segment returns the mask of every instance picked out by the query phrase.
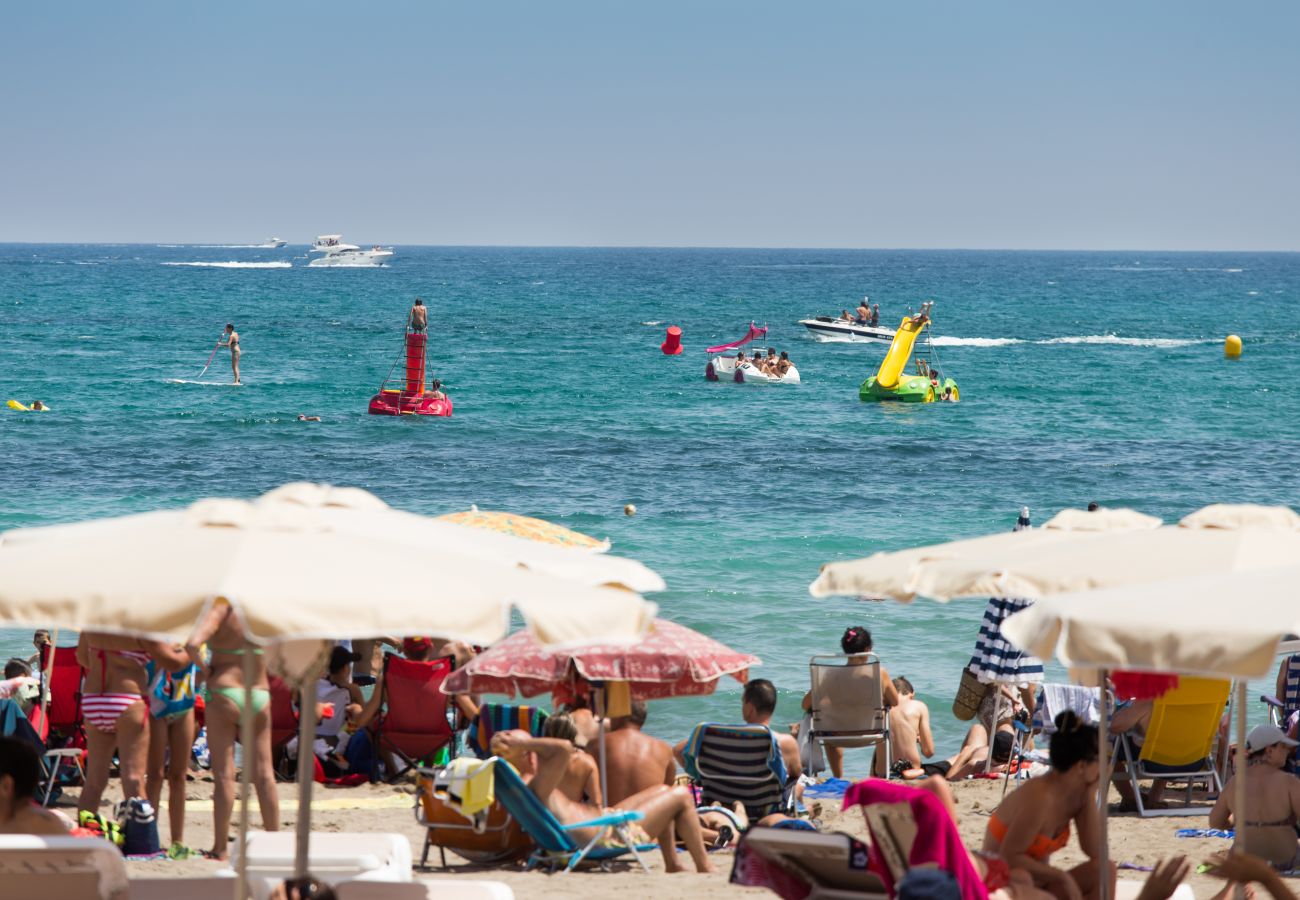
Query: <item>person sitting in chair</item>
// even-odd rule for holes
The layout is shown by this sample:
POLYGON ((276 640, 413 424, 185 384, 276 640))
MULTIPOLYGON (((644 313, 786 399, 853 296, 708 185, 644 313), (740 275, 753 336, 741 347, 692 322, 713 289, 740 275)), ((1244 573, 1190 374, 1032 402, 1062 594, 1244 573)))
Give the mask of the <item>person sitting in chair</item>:
MULTIPOLYGON (((868 656, 873 646, 873 640, 870 631, 860 625, 847 628, 841 639, 841 650, 849 657, 847 666, 865 666, 869 661, 868 656)), ((883 704, 888 708, 898 707, 901 702, 898 692, 886 670, 882 664, 879 668, 879 676, 881 680, 883 704)), ((835 778, 843 778, 843 748, 826 744, 824 749, 827 762, 835 778)), ((878 753, 873 760, 873 773, 878 777, 885 777, 884 766, 884 756, 878 753)), ((803 708, 811 711, 813 698, 810 690, 803 698, 803 708)))
MULTIPOLYGON (((513 730, 495 733, 491 742, 491 753, 512 764, 517 769, 530 790, 563 825, 572 825, 603 816, 607 810, 570 800, 559 788, 567 774, 572 751, 571 742, 552 738, 534 738, 525 731, 513 730)), ((709 873, 717 871, 705 852, 699 820, 690 791, 680 786, 658 785, 626 798, 621 805, 621 811, 640 811, 645 818, 630 825, 634 840, 647 836, 658 841, 666 873, 682 871, 676 856, 674 835, 683 842, 698 872, 709 873)), ((599 825, 568 830, 576 842, 583 844, 599 837, 604 828, 599 825)))

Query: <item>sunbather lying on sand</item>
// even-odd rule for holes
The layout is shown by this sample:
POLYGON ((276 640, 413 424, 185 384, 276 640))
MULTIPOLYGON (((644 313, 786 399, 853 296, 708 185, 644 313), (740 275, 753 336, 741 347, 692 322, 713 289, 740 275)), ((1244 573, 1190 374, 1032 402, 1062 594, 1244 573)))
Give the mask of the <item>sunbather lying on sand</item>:
MULTIPOLYGON (((546 805, 561 823, 569 825, 599 817, 607 811, 571 800, 558 789, 567 774, 572 745, 569 741, 547 738, 534 738, 525 731, 513 730, 494 734, 491 744, 492 753, 508 761, 516 767, 534 795, 546 805)), ((625 799, 619 809, 626 811, 640 811, 644 816, 640 823, 633 823, 633 833, 640 831, 658 841, 667 873, 682 871, 676 858, 675 843, 679 834, 698 872, 715 872, 714 867, 706 855, 699 822, 690 793, 686 788, 658 785, 625 799)), ((570 833, 582 844, 596 837, 602 827, 573 829, 570 833)))

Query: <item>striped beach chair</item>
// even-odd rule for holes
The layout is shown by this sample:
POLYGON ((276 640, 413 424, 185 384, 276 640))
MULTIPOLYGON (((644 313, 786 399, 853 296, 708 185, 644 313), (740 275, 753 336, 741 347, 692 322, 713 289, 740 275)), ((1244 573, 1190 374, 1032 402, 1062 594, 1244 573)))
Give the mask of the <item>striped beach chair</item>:
POLYGON ((773 812, 793 812, 793 792, 776 738, 769 727, 761 725, 725 725, 706 723, 697 726, 688 741, 683 755, 687 774, 700 788, 700 808, 714 806, 729 810, 735 802, 741 802, 750 818, 755 820, 773 812))

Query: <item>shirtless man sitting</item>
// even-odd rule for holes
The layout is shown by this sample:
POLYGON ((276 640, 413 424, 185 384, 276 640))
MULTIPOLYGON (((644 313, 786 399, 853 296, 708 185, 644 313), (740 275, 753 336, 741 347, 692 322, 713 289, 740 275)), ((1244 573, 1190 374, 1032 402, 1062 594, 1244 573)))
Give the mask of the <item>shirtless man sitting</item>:
POLYGON ((914 687, 905 677, 893 678, 893 683, 899 695, 900 704, 890 709, 891 754, 895 762, 895 769, 902 765, 905 769, 920 768, 922 757, 929 758, 936 753, 931 729, 928 705, 915 698, 914 687))
POLYGON ((619 805, 629 797, 661 784, 672 786, 675 782, 676 766, 671 745, 641 732, 648 713, 645 701, 633 701, 629 716, 611 719, 611 730, 606 734, 605 777, 608 804, 619 805))
MULTIPOLYGON (((605 810, 568 799, 558 788, 567 774, 572 745, 568 742, 552 738, 534 738, 521 729, 495 733, 491 742, 492 753, 515 766, 532 792, 562 824, 569 825, 591 820, 604 814, 605 810)), ((683 870, 676 858, 675 841, 681 838, 699 873, 711 873, 716 871, 705 851, 699 821, 690 792, 686 788, 658 785, 625 798, 619 809, 640 812, 645 816, 639 823, 633 823, 633 832, 641 831, 658 841, 666 872, 673 873, 683 870)), ((606 829, 598 827, 575 828, 569 832, 579 844, 585 844, 606 829)))
POLYGON ((69 836, 71 822, 56 813, 38 805, 34 798, 40 775, 40 763, 35 748, 27 742, 18 738, 0 737, 0 834, 19 834, 69 836))

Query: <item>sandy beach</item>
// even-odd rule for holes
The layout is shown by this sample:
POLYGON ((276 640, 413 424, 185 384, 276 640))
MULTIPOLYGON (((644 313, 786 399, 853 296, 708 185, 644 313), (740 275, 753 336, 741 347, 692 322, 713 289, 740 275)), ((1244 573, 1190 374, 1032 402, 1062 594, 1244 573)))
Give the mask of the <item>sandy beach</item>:
MULTIPOLYGON (((727 885, 733 857, 729 850, 711 854, 718 873, 704 876, 692 873, 665 877, 658 853, 646 856, 653 870, 648 876, 633 865, 619 865, 611 872, 592 870, 556 875, 523 871, 522 865, 488 867, 472 866, 448 853, 448 870, 439 869, 436 849, 429 855, 434 867, 415 870, 417 879, 446 878, 491 879, 507 883, 519 898, 549 897, 558 891, 580 898, 652 896, 663 899, 714 896, 725 890, 737 896, 775 896, 768 891, 727 885)), ((417 865, 424 836, 414 817, 413 786, 373 784, 354 788, 328 789, 317 785, 313 797, 313 830, 327 832, 355 831, 400 833, 410 840, 417 865)), ((1207 828, 1206 816, 1178 816, 1143 820, 1133 815, 1111 814, 1110 843, 1113 857, 1120 863, 1148 867, 1167 856, 1182 853, 1197 863, 1229 846, 1227 839, 1175 838, 1178 828, 1207 828)), ((988 814, 996 807, 1002 791, 1002 781, 972 780, 953 785, 960 810, 962 835, 967 847, 979 847, 988 814)), ((206 775, 191 782, 186 817, 186 843, 192 847, 207 847, 211 839, 211 782, 206 775)), ((211 860, 196 858, 188 860, 128 861, 133 877, 204 876, 224 866, 211 860)), ((823 802, 822 829, 867 837, 860 813, 842 813, 833 802, 823 802)), ((284 829, 292 829, 297 820, 296 785, 279 785, 284 829)), ((1198 898, 1210 898, 1223 884, 1207 876, 1193 874, 1188 881, 1198 898)), ((1068 847, 1052 860, 1065 869, 1084 859, 1074 835, 1068 847)), ((167 843, 166 807, 160 811, 160 837, 167 843)), ((1121 871, 1120 878, 1144 880, 1145 871, 1121 871)), ((259 822, 255 799, 251 817, 254 828, 259 822)), ((115 781, 105 798, 117 801, 115 781)), ((64 803, 75 803, 75 791, 69 791, 64 803)), ((1112 803, 1118 803, 1118 795, 1111 791, 1112 803)))

